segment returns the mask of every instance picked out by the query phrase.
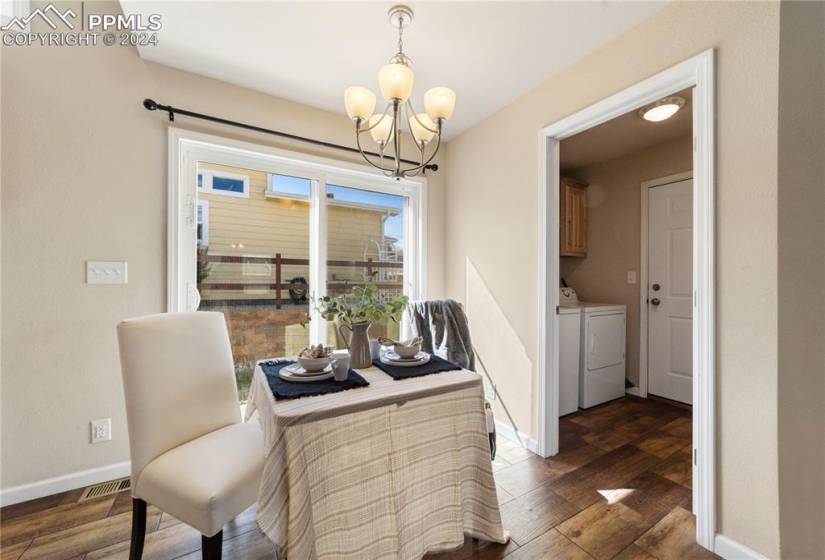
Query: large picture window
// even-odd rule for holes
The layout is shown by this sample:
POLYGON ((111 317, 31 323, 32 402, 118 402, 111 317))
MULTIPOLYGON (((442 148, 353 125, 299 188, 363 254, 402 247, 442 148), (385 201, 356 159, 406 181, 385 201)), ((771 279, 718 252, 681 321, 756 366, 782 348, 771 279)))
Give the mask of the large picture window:
MULTIPOLYGON (((224 312, 229 330, 241 400, 245 399, 254 364, 260 359, 294 355, 307 345, 320 343, 344 348, 335 325, 325 323, 311 302, 326 295, 335 296, 347 293, 355 287, 372 281, 386 297, 404 294, 413 299, 424 298, 423 274, 425 181, 394 181, 363 168, 242 144, 226 141, 204 142, 201 135, 191 143, 173 133, 178 147, 176 209, 177 224, 170 224, 170 254, 175 262, 170 269, 170 309, 198 309, 224 312), (189 208, 194 207, 194 216, 190 221, 189 208)), ((399 324, 374 324, 370 335, 401 336, 399 324)))

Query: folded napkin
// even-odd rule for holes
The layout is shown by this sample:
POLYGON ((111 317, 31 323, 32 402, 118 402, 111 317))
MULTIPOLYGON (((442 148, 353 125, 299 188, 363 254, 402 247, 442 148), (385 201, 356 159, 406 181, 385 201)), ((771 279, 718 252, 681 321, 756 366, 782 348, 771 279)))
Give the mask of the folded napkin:
POLYGON ((373 365, 386 373, 396 380, 423 376, 448 371, 461 370, 461 367, 432 354, 430 361, 425 364, 418 366, 396 366, 384 363, 377 359, 373 360, 373 365))
POLYGON ((311 382, 292 382, 281 379, 279 373, 282 368, 296 362, 292 360, 262 361, 260 365, 267 379, 270 388, 276 400, 290 399, 311 396, 315 396, 368 386, 369 383, 351 368, 346 381, 337 381, 332 378, 311 382))

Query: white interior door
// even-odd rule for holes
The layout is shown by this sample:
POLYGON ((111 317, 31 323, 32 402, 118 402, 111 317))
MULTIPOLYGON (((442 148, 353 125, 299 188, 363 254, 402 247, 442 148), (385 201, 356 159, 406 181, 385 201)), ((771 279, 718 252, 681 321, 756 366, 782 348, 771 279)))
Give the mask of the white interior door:
POLYGON ((681 181, 648 189, 648 260, 649 264, 648 287, 648 357, 649 393, 688 404, 692 404, 692 377, 693 373, 692 354, 692 213, 693 209, 692 192, 692 179, 681 181))

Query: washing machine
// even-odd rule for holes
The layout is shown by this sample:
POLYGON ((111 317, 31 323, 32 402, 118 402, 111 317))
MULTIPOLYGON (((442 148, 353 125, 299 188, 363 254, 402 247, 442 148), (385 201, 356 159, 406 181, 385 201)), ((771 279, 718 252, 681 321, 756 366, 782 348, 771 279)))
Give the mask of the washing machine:
POLYGON ((624 396, 625 392, 626 363, 625 359, 626 337, 626 306, 622 304, 579 302, 581 313, 581 329, 579 371, 579 407, 588 408, 624 396))

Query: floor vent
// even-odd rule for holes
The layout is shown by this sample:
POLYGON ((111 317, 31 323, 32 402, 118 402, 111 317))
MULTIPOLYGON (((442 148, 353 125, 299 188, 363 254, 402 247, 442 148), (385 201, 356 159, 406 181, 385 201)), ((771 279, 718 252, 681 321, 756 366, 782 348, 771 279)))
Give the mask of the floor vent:
POLYGON ((130 477, 93 485, 86 488, 78 501, 83 502, 101 497, 118 493, 127 490, 131 488, 131 484, 130 477))

